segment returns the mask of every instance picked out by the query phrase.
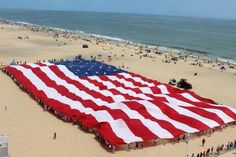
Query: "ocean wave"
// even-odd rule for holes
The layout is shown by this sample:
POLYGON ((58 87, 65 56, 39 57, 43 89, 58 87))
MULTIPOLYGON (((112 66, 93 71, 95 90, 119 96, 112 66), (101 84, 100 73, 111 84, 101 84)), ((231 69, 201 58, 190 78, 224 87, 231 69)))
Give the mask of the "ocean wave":
POLYGON ((236 61, 231 59, 222 58, 218 57, 217 59, 222 62, 228 63, 236 65, 236 61))
POLYGON ((35 26, 35 24, 30 23, 22 21, 16 21, 15 23, 19 24, 28 25, 35 26))
POLYGON ((68 30, 56 27, 48 27, 51 29, 63 32, 66 32, 70 30, 68 30))
POLYGON ((181 53, 183 50, 169 47, 161 46, 160 47, 159 45, 158 50, 168 52, 172 52, 181 53))
POLYGON ((107 36, 103 35, 95 34, 89 34, 90 36, 94 36, 94 37, 106 39, 115 41, 126 42, 130 42, 131 44, 131 41, 126 40, 116 37, 107 36))
POLYGON ((75 30, 75 33, 80 34, 86 34, 86 33, 80 30, 75 30))

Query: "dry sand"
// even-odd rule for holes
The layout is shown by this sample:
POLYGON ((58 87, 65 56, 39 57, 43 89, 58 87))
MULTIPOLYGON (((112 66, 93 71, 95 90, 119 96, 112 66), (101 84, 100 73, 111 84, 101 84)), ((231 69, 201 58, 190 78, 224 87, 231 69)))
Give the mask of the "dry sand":
MULTIPOLYGON (((61 37, 57 42, 52 37, 43 32, 33 33, 27 30, 19 30, 19 26, 0 25, 0 62, 4 65, 9 64, 14 59, 20 61, 35 62, 38 60, 57 58, 71 58, 76 55, 80 54, 87 58, 100 54, 103 56, 98 59, 108 62, 107 55, 113 56, 112 61, 108 63, 118 67, 124 65, 125 69, 166 83, 172 78, 180 79, 181 78, 187 78, 193 85, 193 91, 197 92, 200 96, 211 98, 223 104, 236 107, 236 80, 235 69, 228 70, 227 72, 220 72, 218 67, 210 69, 211 65, 207 65, 203 64, 204 67, 194 66, 190 65, 190 62, 178 61, 177 64, 171 63, 163 63, 161 60, 165 57, 152 54, 155 58, 144 58, 140 59, 140 56, 135 54, 139 51, 137 47, 132 46, 120 47, 113 44, 97 44, 93 39, 91 43, 80 40, 74 41, 69 41, 61 37), (27 34, 31 39, 22 40, 18 40, 16 36, 26 36, 27 34), (81 49, 83 43, 88 43, 89 49, 81 49), (198 76, 192 75, 197 72, 198 76)), ((38 106, 36 102, 18 88, 9 77, 0 72, 0 133, 10 135, 10 152, 12 157, 64 157, 68 156, 73 157, 84 156, 88 157, 99 156, 128 156, 126 157, 147 156, 151 157, 158 156, 185 156, 186 144, 183 142, 176 144, 168 144, 151 147, 140 150, 122 151, 115 152, 115 154, 108 152, 96 141, 93 134, 86 133, 78 129, 78 127, 61 121, 38 106), (57 140, 52 140, 53 132, 57 132, 57 140), (7 111, 3 110, 7 105, 7 111)), ((188 154, 202 151, 212 146, 216 147, 219 144, 226 143, 230 140, 236 139, 236 128, 229 127, 222 132, 216 132, 212 137, 206 137, 206 146, 200 147, 202 137, 189 142, 187 150, 188 154)), ((232 152, 225 154, 225 157, 236 156, 232 152)))
POLYGON ((236 155, 236 151, 234 151, 224 154, 224 157, 235 157, 236 155))

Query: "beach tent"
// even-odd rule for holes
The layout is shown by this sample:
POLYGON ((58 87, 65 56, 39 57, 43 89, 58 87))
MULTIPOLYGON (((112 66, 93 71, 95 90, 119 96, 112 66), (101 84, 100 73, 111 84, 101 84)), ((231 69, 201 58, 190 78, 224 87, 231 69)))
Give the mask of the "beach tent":
POLYGON ((226 69, 223 65, 220 69, 222 71, 226 71, 226 69))

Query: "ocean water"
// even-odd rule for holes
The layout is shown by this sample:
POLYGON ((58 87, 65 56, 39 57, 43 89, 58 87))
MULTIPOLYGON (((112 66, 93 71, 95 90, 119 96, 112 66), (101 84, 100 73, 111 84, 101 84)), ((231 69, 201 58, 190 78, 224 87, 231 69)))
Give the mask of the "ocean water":
POLYGON ((11 20, 19 22, 25 22, 40 25, 64 29, 82 33, 95 35, 101 37, 110 38, 119 41, 124 40, 144 44, 168 47, 178 49, 184 49, 204 55, 217 57, 236 61, 236 20, 212 19, 202 18, 182 17, 166 16, 148 15, 132 14, 110 13, 73 12, 59 11, 40 11, 18 10, 12 10, 0 9, 0 20, 11 20))

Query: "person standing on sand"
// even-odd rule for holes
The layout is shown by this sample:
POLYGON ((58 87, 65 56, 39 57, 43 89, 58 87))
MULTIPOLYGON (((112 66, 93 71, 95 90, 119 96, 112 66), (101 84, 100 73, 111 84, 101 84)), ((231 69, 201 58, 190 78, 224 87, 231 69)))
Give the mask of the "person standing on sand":
POLYGON ((115 146, 113 144, 112 148, 112 152, 115 153, 115 146))
POLYGON ((202 145, 203 147, 206 141, 204 137, 202 140, 202 145))
POLYGON ((200 157, 203 157, 203 153, 201 151, 200 153, 200 157))
POLYGON ((202 156, 205 157, 206 157, 206 151, 204 151, 202 156))
POLYGON ((136 149, 138 149, 138 142, 136 142, 136 149))
POLYGON ((56 136, 57 136, 55 131, 54 134, 53 139, 56 140, 56 136))
POLYGON ((132 150, 131 149, 131 147, 129 143, 128 145, 128 151, 132 150))
POLYGON ((210 148, 208 148, 206 152, 206 156, 209 156, 210 152, 210 148))
POLYGON ((212 145, 211 151, 211 155, 213 153, 213 149, 214 149, 212 145))
POLYGON ((141 149, 143 149, 143 146, 144 148, 142 141, 141 143, 141 149))

